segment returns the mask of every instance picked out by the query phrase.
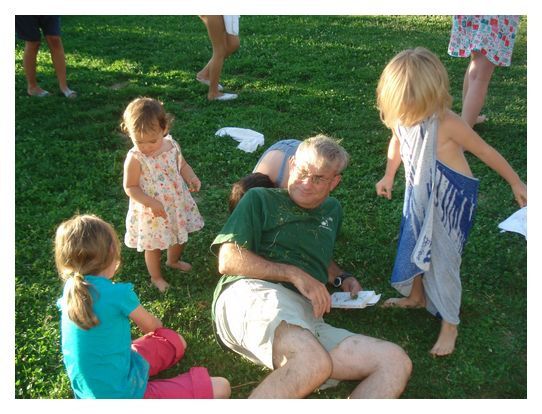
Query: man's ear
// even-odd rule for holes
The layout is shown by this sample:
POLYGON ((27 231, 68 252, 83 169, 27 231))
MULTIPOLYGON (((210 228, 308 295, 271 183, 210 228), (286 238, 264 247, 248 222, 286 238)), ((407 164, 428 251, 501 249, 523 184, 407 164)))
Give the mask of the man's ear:
POLYGON ((342 178, 342 175, 338 174, 332 180, 331 186, 331 190, 329 191, 332 191, 337 187, 340 182, 342 178))

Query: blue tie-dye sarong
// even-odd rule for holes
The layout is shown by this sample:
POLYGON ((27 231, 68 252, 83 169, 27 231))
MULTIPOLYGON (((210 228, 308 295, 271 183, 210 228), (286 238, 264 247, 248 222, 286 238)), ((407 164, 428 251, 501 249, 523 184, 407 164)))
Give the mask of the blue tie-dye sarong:
POLYGON ((405 195, 397 254, 391 279, 392 286, 405 296, 409 296, 414 278, 421 273, 426 297, 426 307, 432 314, 440 316, 449 323, 458 324, 461 299, 460 265, 463 248, 472 225, 477 202, 478 180, 464 175, 446 166, 436 159, 436 151, 438 124, 438 117, 434 116, 413 127, 398 127, 396 133, 400 141, 401 155, 405 170, 405 195))

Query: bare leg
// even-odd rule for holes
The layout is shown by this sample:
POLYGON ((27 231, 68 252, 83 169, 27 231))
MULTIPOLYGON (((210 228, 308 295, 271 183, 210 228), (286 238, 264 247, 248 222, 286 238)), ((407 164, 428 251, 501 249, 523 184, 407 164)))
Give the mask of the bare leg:
POLYGON ((273 362, 276 369, 264 379, 253 391, 249 398, 301 398, 307 396, 328 379, 332 371, 332 362, 328 353, 309 331, 298 326, 289 324, 283 321, 276 329, 273 344, 273 362))
POLYGON ((46 38, 51 54, 52 61, 55 68, 55 70, 61 92, 67 97, 72 98, 76 96, 75 92, 70 90, 67 84, 66 71, 65 54, 62 41, 60 36, 46 36, 46 38))
POLYGON ((425 299, 425 295, 423 286, 423 282, 420 274, 414 278, 412 288, 409 296, 400 298, 391 298, 385 301, 382 307, 391 307, 414 308, 424 308, 426 303, 425 299))
POLYGON ((208 99, 211 100, 223 95, 218 89, 218 85, 224 61, 229 54, 233 53, 233 46, 229 44, 229 37, 239 38, 236 36, 230 36, 226 34, 223 18, 220 14, 219 16, 203 16, 201 17, 206 26, 208 31, 208 35, 212 45, 213 53, 211 58, 205 68, 198 73, 198 77, 205 79, 205 73, 208 73, 209 84, 208 99))
POLYGON ((40 46, 40 42, 38 41, 34 42, 30 41, 25 41, 25 48, 23 58, 23 67, 25 72, 27 83, 27 93, 30 95, 40 95, 46 92, 38 85, 37 78, 37 57, 40 46))
POLYGON ((434 356, 445 356, 453 353, 458 333, 457 326, 443 320, 441 323, 441 329, 437 340, 430 352, 434 356))
POLYGON ((167 253, 167 260, 166 265, 170 267, 178 269, 184 272, 189 272, 193 267, 188 263, 180 260, 186 243, 182 244, 176 244, 168 248, 167 253))
POLYGON ((466 76, 466 83, 464 79, 464 89, 463 98, 462 117, 471 127, 478 122, 485 120, 485 116, 480 116, 480 112, 484 104, 488 89, 489 84, 495 67, 485 56, 478 52, 472 52, 471 61, 467 69, 466 76))
POLYGON ((358 386, 351 392, 350 398, 396 398, 401 395, 410 377, 412 369, 412 363, 403 349, 395 344, 374 338, 361 335, 354 335, 344 340, 329 352, 333 362, 331 378, 342 380, 362 380, 358 386))
POLYGON ((161 258, 161 251, 157 249, 155 250, 145 250, 145 260, 149 273, 151 277, 151 281, 161 292, 165 292, 169 285, 163 278, 161 272, 160 260, 161 258))
MULTIPOLYGON (((238 49, 240 44, 239 37, 237 36, 230 35, 226 32, 226 45, 224 59, 226 59, 238 49)), ((209 80, 210 76, 209 71, 209 67, 212 61, 212 57, 204 68, 199 71, 196 76, 198 79, 209 80)), ((205 15, 202 19, 207 26, 205 15)))

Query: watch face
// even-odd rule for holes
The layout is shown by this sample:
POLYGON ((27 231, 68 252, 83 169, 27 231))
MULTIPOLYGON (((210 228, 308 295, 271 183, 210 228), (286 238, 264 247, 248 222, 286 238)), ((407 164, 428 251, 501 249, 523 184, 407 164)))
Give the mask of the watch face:
POLYGON ((342 279, 340 277, 336 277, 333 284, 335 288, 336 287, 340 287, 342 284, 342 279))

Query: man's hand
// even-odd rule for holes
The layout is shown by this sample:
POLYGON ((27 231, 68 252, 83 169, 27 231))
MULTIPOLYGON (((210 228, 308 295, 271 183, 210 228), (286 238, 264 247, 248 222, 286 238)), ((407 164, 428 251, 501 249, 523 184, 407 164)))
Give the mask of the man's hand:
POLYGON ((355 298, 362 289, 362 288, 358 280, 354 277, 349 277, 345 279, 344 280, 341 286, 341 287, 344 292, 350 292, 352 298, 355 298))
POLYGON ((325 313, 329 313, 331 309, 331 297, 325 285, 311 276, 303 272, 303 276, 297 278, 293 283, 300 293, 311 301, 313 308, 313 315, 318 318, 323 316, 325 313))

